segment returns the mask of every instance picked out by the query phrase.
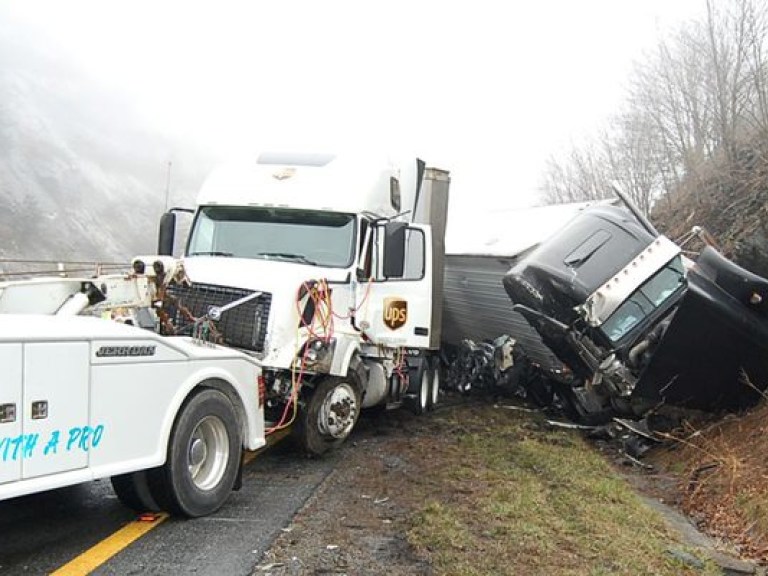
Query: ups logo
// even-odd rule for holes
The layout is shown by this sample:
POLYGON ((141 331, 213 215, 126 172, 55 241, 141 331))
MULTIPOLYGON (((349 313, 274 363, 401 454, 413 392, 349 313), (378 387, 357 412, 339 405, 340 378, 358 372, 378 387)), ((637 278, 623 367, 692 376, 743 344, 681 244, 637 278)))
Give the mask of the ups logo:
POLYGON ((405 324, 407 320, 407 301, 400 298, 392 297, 384 299, 383 323, 392 330, 396 330, 405 324))

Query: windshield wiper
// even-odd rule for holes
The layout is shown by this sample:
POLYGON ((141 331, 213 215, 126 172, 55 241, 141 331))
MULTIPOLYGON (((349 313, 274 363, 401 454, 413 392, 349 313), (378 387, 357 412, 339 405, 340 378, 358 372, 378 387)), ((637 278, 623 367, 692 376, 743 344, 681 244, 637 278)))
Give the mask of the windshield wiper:
POLYGON ((286 260, 295 261, 306 264, 317 266, 317 262, 309 259, 306 256, 298 254, 275 252, 262 252, 255 255, 258 257, 265 257, 269 258, 272 257, 286 260))
POLYGON ((232 257, 235 255, 231 252, 215 251, 199 251, 197 252, 193 252, 187 255, 190 256, 200 256, 198 255, 215 256, 232 257))

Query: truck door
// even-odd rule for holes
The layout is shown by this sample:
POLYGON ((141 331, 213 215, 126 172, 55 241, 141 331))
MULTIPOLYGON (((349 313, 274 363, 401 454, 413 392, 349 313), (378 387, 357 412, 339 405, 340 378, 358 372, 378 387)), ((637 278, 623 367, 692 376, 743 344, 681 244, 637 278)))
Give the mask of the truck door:
POLYGON ((0 344, 0 366, 2 366, 2 373, 0 377, 0 484, 17 480, 21 478, 21 458, 13 458, 14 448, 22 434, 22 344, 0 344))
POLYGON ((364 331, 374 342, 393 347, 429 348, 432 312, 432 278, 431 241, 428 227, 411 224, 404 227, 405 265, 400 275, 387 275, 384 264, 385 256, 385 225, 377 225, 372 228, 370 249, 362 257, 372 259, 374 263, 370 267, 373 271, 372 282, 358 284, 358 327, 365 327, 364 331))
POLYGON ((22 475, 24 479, 87 467, 90 435, 89 420, 89 376, 90 348, 88 342, 66 342, 44 343, 25 343, 23 360, 24 372, 23 409, 21 459, 22 475))

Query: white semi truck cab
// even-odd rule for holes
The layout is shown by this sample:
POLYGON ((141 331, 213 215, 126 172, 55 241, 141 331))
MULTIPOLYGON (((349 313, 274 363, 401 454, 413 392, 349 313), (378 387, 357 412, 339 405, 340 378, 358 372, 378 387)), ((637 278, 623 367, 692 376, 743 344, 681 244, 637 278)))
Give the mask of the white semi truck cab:
MULTIPOLYGON (((345 440, 363 408, 378 406, 390 408, 407 404, 419 413, 430 409, 439 400, 438 350, 440 344, 444 242, 450 175, 415 159, 398 164, 387 158, 333 156, 329 154, 265 154, 223 165, 212 173, 201 189, 183 256, 173 263, 151 256, 134 260, 136 270, 150 270, 166 278, 160 315, 162 333, 201 336, 257 356, 263 369, 267 432, 291 426, 306 452, 320 454, 345 440)), ((158 253, 166 257, 173 253, 176 214, 171 210, 162 218, 158 253)))

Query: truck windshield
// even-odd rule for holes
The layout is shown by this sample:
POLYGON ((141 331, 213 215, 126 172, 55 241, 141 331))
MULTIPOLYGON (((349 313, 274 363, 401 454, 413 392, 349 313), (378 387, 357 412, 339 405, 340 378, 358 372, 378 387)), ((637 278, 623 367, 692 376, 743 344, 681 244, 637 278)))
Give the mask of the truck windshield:
POLYGON ((355 216, 351 214, 280 208, 209 206, 200 209, 195 219, 187 251, 187 256, 204 255, 228 256, 239 258, 257 258, 289 261, 328 267, 347 267, 352 263, 354 252, 355 216))
POLYGON ((614 344, 622 338, 645 318, 659 308, 684 285, 684 270, 681 257, 679 255, 661 269, 633 293, 603 324, 601 329, 614 344))

